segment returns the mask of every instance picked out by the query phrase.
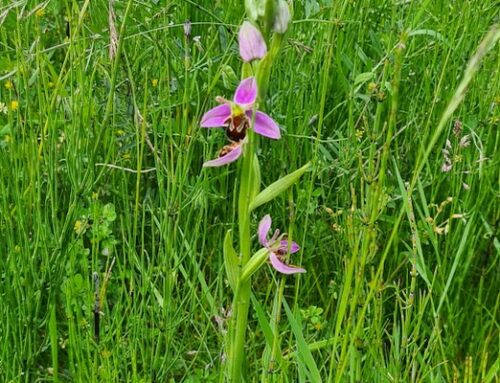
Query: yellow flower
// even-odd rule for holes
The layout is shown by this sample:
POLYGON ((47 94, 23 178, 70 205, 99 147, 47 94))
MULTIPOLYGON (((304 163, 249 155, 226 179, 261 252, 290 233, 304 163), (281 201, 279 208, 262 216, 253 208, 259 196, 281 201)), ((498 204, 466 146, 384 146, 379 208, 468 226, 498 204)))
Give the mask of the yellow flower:
POLYGON ((79 235, 83 234, 86 230, 87 226, 85 221, 81 220, 77 220, 75 223, 74 227, 74 231, 79 235))
POLYGON ((368 92, 371 93, 376 93, 378 90, 378 85, 374 82, 370 82, 368 85, 368 92))
POLYGON ((13 89, 13 82, 11 80, 7 80, 4 85, 6 89, 10 90, 13 89))
POLYGON ((42 6, 42 8, 39 8, 35 13, 36 17, 42 18, 45 14, 45 10, 42 6))
POLYGON ((153 88, 156 88, 158 84, 158 79, 154 79, 151 81, 153 88))
POLYGON ((19 102, 16 100, 12 100, 10 104, 10 108, 12 111, 16 111, 19 107, 19 102))

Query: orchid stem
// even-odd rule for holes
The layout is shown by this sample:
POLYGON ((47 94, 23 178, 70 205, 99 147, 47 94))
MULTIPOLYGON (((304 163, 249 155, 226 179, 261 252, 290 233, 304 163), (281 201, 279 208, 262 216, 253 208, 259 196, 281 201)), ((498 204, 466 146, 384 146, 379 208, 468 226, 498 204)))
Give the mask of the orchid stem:
MULTIPOLYGON (((235 293, 233 305, 234 332, 229 356, 230 382, 244 382, 243 365, 244 349, 250 299, 251 284, 250 279, 239 283, 235 293)), ((254 153, 252 132, 249 131, 247 137, 248 141, 245 147, 243 165, 240 174, 240 190, 238 204, 239 233, 241 260, 241 267, 243 268, 249 260, 251 255, 250 232, 250 213, 249 209, 253 182, 253 170, 252 172, 254 153)))

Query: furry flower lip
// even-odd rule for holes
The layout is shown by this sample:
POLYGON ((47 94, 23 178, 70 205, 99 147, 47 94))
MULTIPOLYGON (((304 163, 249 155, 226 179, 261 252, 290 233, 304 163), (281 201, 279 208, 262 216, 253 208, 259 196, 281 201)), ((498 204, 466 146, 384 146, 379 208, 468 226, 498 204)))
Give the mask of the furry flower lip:
POLYGON ((258 236, 260 244, 269 250, 269 259, 272 266, 279 272, 285 274, 305 273, 306 270, 297 266, 289 265, 283 262, 283 256, 289 253, 292 254, 297 252, 300 248, 298 244, 285 238, 284 234, 280 235, 279 230, 276 230, 274 234, 270 240, 267 239, 268 234, 271 229, 272 220, 270 215, 266 215, 261 220, 258 227, 258 236))
POLYGON ((242 155, 242 146, 245 142, 246 132, 253 124, 253 130, 258 134, 273 139, 280 139, 281 135, 279 126, 272 118, 263 112, 254 109, 258 93, 257 84, 255 77, 249 77, 241 81, 234 94, 233 100, 227 100, 219 96, 215 100, 221 104, 206 112, 201 119, 201 127, 206 128, 222 127, 226 129, 226 133, 233 144, 224 147, 230 151, 223 150, 218 159, 206 162, 203 167, 220 166, 235 161, 242 155))

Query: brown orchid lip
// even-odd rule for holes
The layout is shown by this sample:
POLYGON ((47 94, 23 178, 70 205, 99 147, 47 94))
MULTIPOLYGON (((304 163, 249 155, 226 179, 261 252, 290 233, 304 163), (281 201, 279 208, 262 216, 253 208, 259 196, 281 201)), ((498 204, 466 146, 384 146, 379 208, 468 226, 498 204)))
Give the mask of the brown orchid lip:
POLYGON ((249 127, 249 123, 248 119, 245 114, 241 114, 243 115, 231 116, 227 121, 226 134, 229 140, 233 142, 240 142, 246 137, 246 133, 249 127))

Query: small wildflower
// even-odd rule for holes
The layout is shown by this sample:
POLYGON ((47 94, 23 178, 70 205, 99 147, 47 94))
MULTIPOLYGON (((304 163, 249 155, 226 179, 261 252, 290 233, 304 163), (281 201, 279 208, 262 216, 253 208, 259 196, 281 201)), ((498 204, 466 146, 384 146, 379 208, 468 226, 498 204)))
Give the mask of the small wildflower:
POLYGON ((7 80, 4 85, 7 90, 12 90, 13 88, 13 82, 11 80, 7 80))
POLYGON ((272 30, 279 34, 283 34, 287 31, 291 16, 288 4, 285 0, 279 0, 278 2, 274 20, 272 30))
POLYGON ((12 111, 16 111, 19 107, 19 102, 17 100, 13 100, 12 102, 11 100, 10 106, 10 110, 12 111))
POLYGON ((1 102, 0 103, 0 113, 6 114, 8 113, 8 109, 5 103, 1 102))
POLYGON ((242 25, 239 32, 239 49, 241 58, 246 62, 250 62, 256 59, 262 59, 266 55, 267 51, 267 47, 263 37, 259 30, 255 27, 249 22, 245 21, 242 25))
POLYGON ((191 35, 192 27, 191 22, 188 20, 187 20, 184 22, 183 29, 185 37, 189 39, 191 35))
POLYGON ((470 187, 467 183, 463 182, 462 185, 463 189, 466 190, 470 190, 470 187))
POLYGON ((40 18, 44 16, 45 14, 45 9, 42 7, 38 9, 35 13, 36 17, 40 18))
POLYGON ((470 135, 465 135, 460 141, 459 145, 461 148, 465 148, 469 146, 470 146, 470 135))
POLYGON ((337 223, 334 223, 331 225, 333 230, 338 233, 340 233, 342 231, 342 227, 337 223))
POLYGON ((98 192, 93 192, 92 195, 92 200, 97 201, 99 196, 98 192))
POLYGON ((446 162, 442 164, 441 171, 447 173, 445 172, 449 172, 452 168, 452 163, 450 162, 446 162))
POLYGON ((156 88, 158 84, 158 81, 160 80, 156 79, 152 79, 151 83, 153 88, 156 88))
POLYGON ((276 230, 273 236, 270 240, 266 239, 271 228, 272 221, 270 215, 266 215, 261 220, 258 227, 258 235, 260 244, 269 251, 269 260, 274 268, 281 273, 285 274, 306 273, 305 269, 296 266, 288 265, 283 262, 283 258, 288 252, 291 254, 296 253, 300 248, 297 243, 283 238, 286 238, 286 234, 280 235, 279 230, 276 230))
POLYGON ((193 42, 196 48, 201 52, 203 52, 204 51, 203 46, 201 42, 201 36, 198 35, 193 37, 193 42))
POLYGON ((82 220, 76 220, 75 224, 74 225, 74 230, 76 234, 80 235, 86 232, 86 222, 82 220))
POLYGON ((358 141, 360 141, 363 137, 364 133, 362 129, 356 129, 356 131, 355 135, 358 141))
POLYGON ((378 102, 382 102, 386 99, 386 95, 385 93, 381 91, 376 94, 376 98, 378 102))
POLYGON ((461 134, 463 129, 462 124, 463 123, 459 120, 457 118, 454 122, 453 133, 457 139, 458 138, 462 135, 461 134))
POLYGON ((368 92, 372 94, 375 94, 378 90, 378 85, 374 82, 370 82, 367 87, 368 92))

